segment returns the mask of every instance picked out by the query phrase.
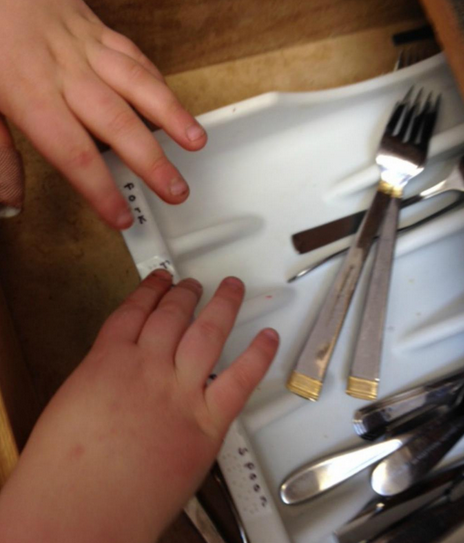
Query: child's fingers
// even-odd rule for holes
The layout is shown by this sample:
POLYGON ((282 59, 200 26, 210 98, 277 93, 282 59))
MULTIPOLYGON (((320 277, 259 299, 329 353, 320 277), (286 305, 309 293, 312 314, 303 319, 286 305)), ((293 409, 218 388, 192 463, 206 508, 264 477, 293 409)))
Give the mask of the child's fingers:
POLYGON ((203 290, 201 284, 197 281, 193 279, 187 279, 181 281, 165 295, 159 304, 156 311, 151 314, 144 326, 139 339, 139 345, 155 351, 171 361, 182 336, 192 320, 195 308, 201 296, 203 290))
POLYGON ((7 125, 2 116, 0 114, 0 217, 12 216, 17 214, 22 208, 24 196, 24 177, 21 156, 17 151, 7 125))
POLYGON ((164 81, 164 78, 158 69, 135 44, 135 43, 125 36, 106 27, 101 40, 103 45, 130 57, 143 66, 155 77, 161 81, 164 81))
POLYGON ((163 297, 169 290, 172 284, 172 277, 170 273, 165 270, 159 269, 148 276, 138 287, 134 292, 130 294, 117 310, 112 313, 105 323, 100 332, 97 342, 104 342, 110 339, 115 339, 133 342, 137 342, 144 326, 147 320, 155 309, 163 297))
POLYGON ((71 183, 89 202, 100 215, 110 226, 120 229, 129 227, 133 223, 133 218, 125 200, 117 188, 109 171, 95 145, 86 131, 73 115, 59 94, 49 93, 39 97, 29 98, 27 103, 19 104, 20 115, 12 116, 12 119, 29 138, 42 155, 61 172, 71 183))
POLYGON ((243 283, 237 278, 229 277, 221 283, 212 299, 201 312, 199 316, 185 334, 180 343, 176 355, 176 364, 179 374, 191 388, 203 386, 209 374, 219 358, 225 343, 232 329, 244 296, 245 289, 243 283))
POLYGON ((100 139, 109 144, 128 166, 152 188, 161 198, 170 203, 179 203, 185 200, 189 193, 188 185, 175 167, 169 162, 160 146, 150 132, 127 103, 93 73, 88 72, 65 87, 65 98, 71 109, 89 130, 100 139), (86 100, 82 101, 82 96, 86 96, 86 100))
POLYGON ((101 47, 96 49, 89 59, 92 66, 98 75, 112 88, 128 101, 151 121, 165 130, 175 141, 188 150, 196 150, 202 148, 206 142, 206 132, 193 117, 180 103, 172 91, 168 88, 166 84, 155 77, 143 66, 130 57, 112 49, 101 47))
POLYGON ((277 351, 279 343, 279 337, 276 331, 272 329, 265 329, 259 333, 247 349, 232 365, 219 375, 205 391, 205 398, 209 411, 217 422, 220 430, 225 432, 230 424, 242 410, 249 397, 266 373, 277 351))

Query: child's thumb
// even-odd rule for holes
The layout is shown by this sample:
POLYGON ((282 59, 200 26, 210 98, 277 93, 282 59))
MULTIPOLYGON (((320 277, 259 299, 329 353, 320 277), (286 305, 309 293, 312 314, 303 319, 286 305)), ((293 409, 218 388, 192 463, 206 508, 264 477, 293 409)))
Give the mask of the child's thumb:
POLYGON ((24 174, 21 156, 16 149, 8 127, 3 117, 0 114, 0 218, 15 216, 21 211, 23 205, 24 195, 24 174))

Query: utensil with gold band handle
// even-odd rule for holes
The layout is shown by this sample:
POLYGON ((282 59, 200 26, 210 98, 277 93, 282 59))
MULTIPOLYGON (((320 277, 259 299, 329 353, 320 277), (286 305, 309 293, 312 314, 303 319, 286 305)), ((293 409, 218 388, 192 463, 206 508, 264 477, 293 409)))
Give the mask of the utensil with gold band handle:
MULTIPOLYGON (((363 307, 363 313, 346 391, 350 395, 361 399, 372 400, 377 398, 380 375, 380 370, 384 329, 387 311, 391 277, 397 233, 399 213, 402 195, 402 186, 400 183, 399 190, 393 193, 377 242, 374 262, 370 275, 367 293, 363 307)), ((428 143, 434 128, 439 108, 439 97, 433 105, 429 96, 422 110, 417 117, 417 134, 414 134, 414 125, 411 129, 409 143, 423 146, 426 154, 428 143)), ((390 154, 385 153, 382 167, 388 171, 392 169, 391 162, 398 159, 393 145, 390 154)))
MULTIPOLYGON (((431 133, 424 128, 426 105, 421 110, 418 98, 411 104, 411 88, 403 100, 396 105, 380 143, 376 158, 380 169, 381 179, 374 199, 351 246, 339 272, 326 297, 312 330, 294 369, 287 382, 287 389, 300 396, 314 401, 318 400, 329 362, 337 341, 355 289, 372 244, 382 222, 392 197, 401 195, 404 184, 424 170, 431 133), (415 142, 419 137, 419 145, 415 142)), ((436 113, 437 104, 430 109, 436 113)))

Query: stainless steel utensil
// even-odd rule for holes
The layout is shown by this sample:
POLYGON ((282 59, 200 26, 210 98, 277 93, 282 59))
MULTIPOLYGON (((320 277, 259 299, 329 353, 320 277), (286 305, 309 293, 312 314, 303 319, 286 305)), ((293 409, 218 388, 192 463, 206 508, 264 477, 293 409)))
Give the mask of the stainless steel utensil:
MULTIPOLYGON (((464 194, 456 201, 446 206, 440 210, 407 226, 398 229, 398 233, 402 234, 421 226, 456 208, 462 205, 464 201, 464 194)), ((331 254, 330 255, 319 260, 304 268, 291 277, 286 281, 290 283, 302 278, 329 261, 348 252, 349 248, 348 241, 347 243, 347 247, 331 254)))
MULTIPOLYGON (((359 227, 365 215, 366 211, 361 211, 353 214, 297 233, 292 236, 292 241, 294 246, 298 253, 304 254, 317 249, 355 233, 359 227)), ((461 157, 459 162, 448 177, 444 180, 439 182, 415 195, 401 201, 401 207, 402 209, 424 200, 432 198, 438 195, 450 192, 459 193, 464 199, 464 157, 461 157)))
POLYGON ((464 498, 461 491, 461 498, 450 500, 441 504, 423 510, 416 513, 390 530, 382 534, 377 538, 370 540, 369 543, 434 543, 440 541, 464 522, 463 510, 464 506, 464 498))
POLYGON ((355 412, 353 420, 354 429, 359 436, 369 440, 376 439, 404 421, 441 405, 448 406, 455 404, 458 395, 464 387, 464 371, 460 370, 429 381, 424 384, 390 396, 359 409, 355 412))
POLYGON ((250 543, 250 540, 248 536, 244 525, 241 519, 240 515, 233 499, 229 489, 227 483, 218 463, 215 463, 211 471, 214 478, 222 490, 225 498, 228 504, 230 510, 234 518, 239 534, 242 543, 250 543))
POLYGON ((439 95, 434 104, 430 94, 422 108, 419 99, 420 92, 415 103, 405 114, 414 117, 416 108, 418 112, 415 123, 410 127, 410 133, 402 127, 397 131, 396 123, 392 123, 390 137, 384 138, 383 149, 377 161, 384 176, 394 173, 396 190, 392 192, 390 201, 376 246, 374 260, 370 275, 356 344, 346 390, 348 394, 357 398, 371 400, 377 398, 379 383, 383 339, 390 287, 390 280, 393 267, 394 252, 396 243, 399 213, 403 190, 410 179, 415 176, 418 169, 422 170, 428 151, 429 142, 434 129, 439 109, 439 95), (397 137, 401 136, 403 130, 402 146, 398 149, 397 137), (422 152, 422 158, 418 158, 417 151, 422 152))
POLYGON ((377 497, 372 500, 355 516, 334 533, 337 543, 358 543, 362 541, 370 541, 402 520, 421 509, 431 504, 449 503, 452 497, 464 490, 464 465, 461 463, 449 469, 440 472, 400 494, 391 498, 377 497))
POLYGON ((388 298, 399 214, 400 197, 392 197, 380 230, 379 239, 376 244, 374 262, 368 282, 368 288, 364 302, 359 331, 347 383, 346 393, 359 399, 372 400, 377 399, 380 376, 380 368, 385 322, 388 306, 388 298))
POLYGON ((193 496, 184 508, 184 511, 199 533, 202 540, 206 543, 228 543, 221 536, 217 527, 208 513, 200 503, 197 497, 193 496))
POLYGON ((280 496, 282 501, 288 505, 298 504, 311 499, 331 489, 389 455, 393 453, 409 441, 413 436, 415 432, 407 432, 379 443, 352 448, 311 462, 299 468, 287 477, 280 487, 280 496))
POLYGON ((450 379, 450 386, 439 386, 440 380, 432 381, 428 394, 417 389, 404 393, 396 406, 394 401, 385 401, 384 410, 373 410, 371 414, 380 413, 380 417, 388 417, 388 410, 392 406, 392 417, 396 419, 403 418, 402 424, 395 428, 395 435, 384 441, 370 445, 356 447, 312 461, 297 469, 287 477, 280 487, 280 495, 283 502, 289 505, 297 504, 313 498, 345 481, 375 463, 380 462, 373 472, 372 485, 375 491, 382 495, 391 495, 386 492, 393 484, 399 488, 392 495, 408 488, 426 474, 456 442, 464 431, 464 392, 463 383, 458 380, 460 374, 456 373, 450 379), (429 414, 420 409, 429 398, 437 406, 440 395, 445 405, 452 403, 454 408, 445 409, 430 420, 429 414), (456 385, 460 387, 450 399, 451 392, 456 385), (414 415, 405 420, 405 415, 414 415), (379 469, 383 464, 387 468, 379 469), (390 461, 397 456, 397 461, 390 461))
POLYGON ((371 479, 371 485, 375 492, 384 496, 391 496, 404 491, 423 478, 447 453, 461 438, 464 434, 464 410, 463 393, 460 393, 457 407, 451 411, 445 413, 418 427, 411 439, 388 457, 380 462, 373 471, 371 479))
POLYGON ((427 151, 427 147, 431 134, 429 118, 419 112, 417 103, 411 104, 411 89, 402 101, 397 104, 381 140, 376 159, 381 172, 381 179, 374 199, 352 244, 344 262, 322 306, 313 328, 287 384, 289 390, 307 399, 318 400, 328 365, 337 341, 356 286, 371 246, 384 217, 392 197, 399 196, 405 183, 423 170, 427 151))

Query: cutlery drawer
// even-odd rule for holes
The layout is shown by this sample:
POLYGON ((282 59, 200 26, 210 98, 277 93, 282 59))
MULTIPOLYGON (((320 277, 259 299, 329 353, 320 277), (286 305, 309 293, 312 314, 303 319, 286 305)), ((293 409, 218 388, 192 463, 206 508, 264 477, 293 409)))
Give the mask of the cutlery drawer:
MULTIPOLYGON (((391 71, 398 52, 391 43, 391 34, 422 25, 426 20, 418 1, 374 0, 325 0, 270 2, 265 14, 261 0, 206 0, 202 2, 161 2, 158 10, 145 0, 93 0, 88 2, 105 22, 134 39, 167 76, 168 82, 194 114, 201 114, 270 91, 290 92, 319 90, 359 82, 391 71)), ((102 225, 52 168, 45 163, 19 134, 14 133, 24 157, 28 184, 26 208, 20 217, 0 223, 0 245, 2 249, 0 277, 7 303, 0 302, 0 488, 11 469, 37 414, 89 348, 103 320, 138 282, 136 270, 121 237, 102 225), (11 316, 16 329, 16 339, 10 321, 11 316)), ((447 38, 446 29, 450 19, 443 17, 432 0, 423 0, 445 46, 452 52, 461 38, 454 31, 453 40, 447 38)), ((463 57, 450 52, 450 57, 460 79, 464 72, 458 68, 463 57)), ((166 542, 183 540, 174 531, 166 536, 166 542)), ((189 527, 184 527, 184 541, 189 527)))

